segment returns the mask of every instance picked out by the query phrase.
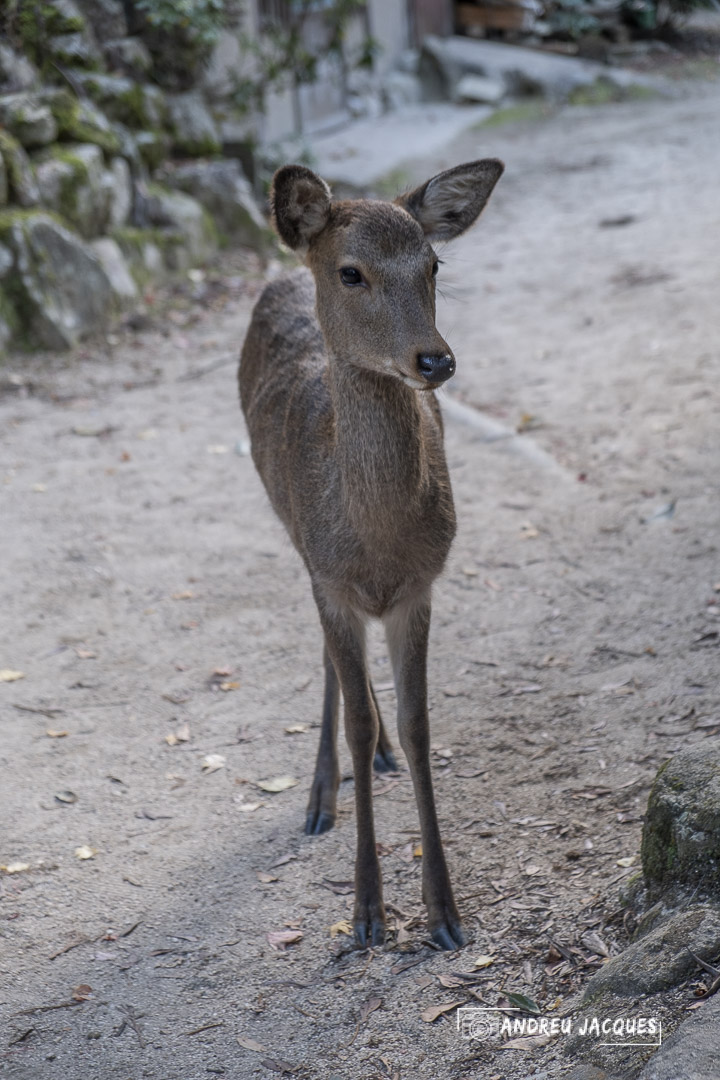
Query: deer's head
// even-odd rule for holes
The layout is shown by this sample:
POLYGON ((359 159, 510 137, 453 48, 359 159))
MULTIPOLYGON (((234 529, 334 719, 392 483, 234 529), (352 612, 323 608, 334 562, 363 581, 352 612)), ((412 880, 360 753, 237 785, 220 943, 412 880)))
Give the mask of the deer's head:
POLYGON ((283 166, 274 176, 271 193, 273 219, 278 234, 287 246, 303 255, 316 281, 317 314, 332 359, 398 378, 417 389, 433 389, 451 377, 455 370, 454 355, 435 327, 435 279, 439 263, 432 242, 453 240, 475 222, 503 171, 503 164, 493 158, 461 165, 438 175, 391 203, 370 200, 332 201, 329 186, 308 168, 296 165, 283 166))

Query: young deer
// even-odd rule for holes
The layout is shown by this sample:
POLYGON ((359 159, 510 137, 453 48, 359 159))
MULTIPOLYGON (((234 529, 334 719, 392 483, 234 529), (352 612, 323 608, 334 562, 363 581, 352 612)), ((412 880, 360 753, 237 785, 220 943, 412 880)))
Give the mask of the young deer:
POLYGON ((385 917, 373 822, 372 772, 397 768, 369 677, 365 653, 365 624, 368 616, 383 620, 397 693, 399 741, 408 759, 419 813, 423 854, 423 893, 431 936, 442 948, 455 949, 465 941, 449 878, 436 814, 430 769, 426 666, 432 583, 443 568, 456 528, 440 411, 434 391, 455 373, 455 358, 435 326, 435 279, 439 262, 430 242, 452 240, 476 221, 503 170, 502 162, 488 158, 441 173, 392 204, 365 200, 332 202, 329 187, 309 169, 291 164, 275 173, 271 195, 275 228, 286 245, 305 256, 307 267, 280 277, 266 287, 256 306, 241 357, 239 380, 242 405, 251 437, 253 458, 273 506, 307 567, 325 638, 325 691, 320 742, 304 831, 318 835, 334 826, 339 778, 337 743, 339 692, 343 694, 346 734, 353 760, 357 825, 354 932, 360 946, 384 942, 385 917))

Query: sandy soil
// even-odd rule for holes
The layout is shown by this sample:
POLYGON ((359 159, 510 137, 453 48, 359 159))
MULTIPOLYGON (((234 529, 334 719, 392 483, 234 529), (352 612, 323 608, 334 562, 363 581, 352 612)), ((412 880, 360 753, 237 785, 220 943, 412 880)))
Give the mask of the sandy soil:
MULTIPOLYGON (((558 1009, 601 962, 596 938, 616 952, 631 926, 617 898, 638 851, 643 808, 655 769, 677 749, 716 734, 720 726, 718 496, 720 86, 696 85, 678 99, 564 111, 538 125, 479 129, 461 137, 442 158, 412 165, 419 180, 445 164, 490 154, 504 157, 508 169, 479 228, 446 250, 439 324, 458 354, 459 370, 449 392, 523 436, 489 441, 481 428, 448 419, 447 441, 461 525, 448 569, 437 587, 430 664, 434 775, 456 893, 473 942, 459 954, 438 953, 426 944, 420 898, 417 820, 407 771, 376 779, 377 824, 392 930, 385 950, 360 954, 330 928, 350 915, 354 827, 349 755, 343 746, 339 825, 321 839, 303 836, 304 808, 313 767, 322 686, 320 635, 302 566, 272 515, 245 448, 233 367, 260 278, 234 276, 240 255, 209 276, 203 302, 157 294, 156 317, 71 357, 20 356, 0 373, 0 468, 2 507, 0 667, 25 674, 1 685, 2 864, 27 863, 30 869, 0 876, 2 961, 0 1075, 20 1079, 122 1080, 291 1075, 322 1080, 469 1076, 505 1080, 562 1076, 571 1063, 559 1045, 506 1051, 460 1039, 452 1011, 429 1024, 422 1012, 444 1002, 495 1006, 511 991, 558 1009), (283 952, 271 948, 267 933, 296 928, 303 936, 283 952), (298 785, 271 795, 253 784, 290 775, 298 785), (223 755, 224 767, 203 772, 206 755, 223 755)), ((386 719, 394 705, 384 644, 376 633, 370 653, 386 719)))

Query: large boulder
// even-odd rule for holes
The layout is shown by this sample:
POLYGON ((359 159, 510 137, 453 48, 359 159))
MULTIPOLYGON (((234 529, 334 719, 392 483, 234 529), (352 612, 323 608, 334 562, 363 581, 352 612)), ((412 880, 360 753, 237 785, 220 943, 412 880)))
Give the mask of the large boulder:
POLYGON ((23 146, 31 149, 48 145, 56 140, 58 133, 57 124, 49 107, 37 98, 34 94, 25 92, 0 95, 0 125, 16 137, 23 146))
POLYGON ((91 246, 95 254, 98 258, 107 276, 113 291, 115 302, 118 307, 126 307, 136 301, 139 294, 137 285, 133 277, 126 259, 118 243, 112 237, 104 236, 92 241, 91 246))
POLYGON ((76 78, 83 88, 110 118, 121 122, 131 128, 151 129, 164 127, 167 115, 167 108, 164 95, 159 87, 141 83, 123 75, 109 75, 97 72, 77 73, 76 78))
POLYGON ((39 202, 40 197, 37 184, 29 157, 19 142, 6 132, 0 130, 0 155, 3 159, 10 199, 16 202, 23 208, 34 206, 39 202))
POLYGON ((108 40, 101 38, 103 50, 108 64, 112 69, 120 71, 137 79, 142 79, 147 75, 152 67, 152 56, 143 41, 137 37, 121 37, 108 40))
POLYGON ((91 143, 100 147, 108 153, 114 154, 121 151, 121 139, 111 123, 101 110, 92 102, 86 99, 79 100, 66 90, 60 89, 47 89, 42 92, 41 98, 49 107, 57 121, 60 137, 78 143, 91 143))
POLYGON ((44 33, 59 34, 84 32, 86 28, 85 18, 79 6, 72 0, 45 0, 44 8, 42 12, 44 33))
POLYGON ((636 1080, 717 1080, 720 1070, 720 995, 716 995, 705 1002, 699 1010, 692 1013, 653 1055, 636 1080))
POLYGON ((14 252, 15 266, 10 275, 11 294, 22 319, 24 332, 38 345, 52 349, 62 349, 70 347, 89 334, 98 331, 104 326, 113 302, 112 288, 99 260, 90 247, 51 215, 44 211, 6 212, 0 216, 0 241, 14 252))
POLYGON ((68 33, 51 36, 47 43, 48 52, 56 62, 66 66, 96 70, 100 68, 102 63, 102 55, 90 35, 86 33, 68 33))
POLYGON ((7 44, 0 42, 0 92, 4 93, 21 91, 34 89, 39 84, 39 75, 31 61, 21 54, 16 52, 7 44))
POLYGON ((258 249, 264 248, 272 241, 272 234, 255 201, 251 187, 243 173, 239 162, 235 158, 226 160, 189 162, 166 170, 162 177, 166 184, 192 195, 210 212, 222 235, 239 243, 258 249))
POLYGON ((175 148, 179 153, 189 156, 205 156, 219 153, 221 148, 219 132, 216 124, 201 94, 195 91, 168 96, 168 105, 175 148))
POLYGON ((112 159, 109 170, 109 224, 113 227, 124 225, 130 218, 133 206, 133 183, 130 168, 126 160, 122 157, 117 157, 112 159))
POLYGON ((720 743, 708 741, 681 751, 661 768, 651 790, 643 831, 642 850, 643 872, 649 895, 653 898, 683 887, 720 898, 720 743))
POLYGON ((88 239, 103 232, 110 219, 110 207, 112 184, 112 175, 106 170, 102 150, 93 143, 54 147, 36 167, 36 175, 42 204, 59 213, 79 231, 82 236, 88 239))
POLYGON ((165 246, 165 264, 172 270, 182 270, 206 261, 217 251, 218 243, 217 232, 211 217, 197 200, 182 192, 166 189, 157 184, 150 184, 144 199, 144 213, 148 224, 166 234, 171 242, 165 246))
POLYGON ((7 171, 2 153, 0 151, 0 207, 4 206, 7 203, 9 194, 8 187, 7 171))

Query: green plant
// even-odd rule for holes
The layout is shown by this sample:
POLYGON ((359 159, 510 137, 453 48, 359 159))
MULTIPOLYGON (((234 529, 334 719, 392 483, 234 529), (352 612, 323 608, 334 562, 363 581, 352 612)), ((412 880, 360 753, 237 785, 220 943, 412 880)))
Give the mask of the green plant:
POLYGON ((153 27, 173 34, 179 31, 203 45, 212 45, 224 24, 226 12, 224 0, 134 0, 134 7, 145 15, 148 24, 153 27))

